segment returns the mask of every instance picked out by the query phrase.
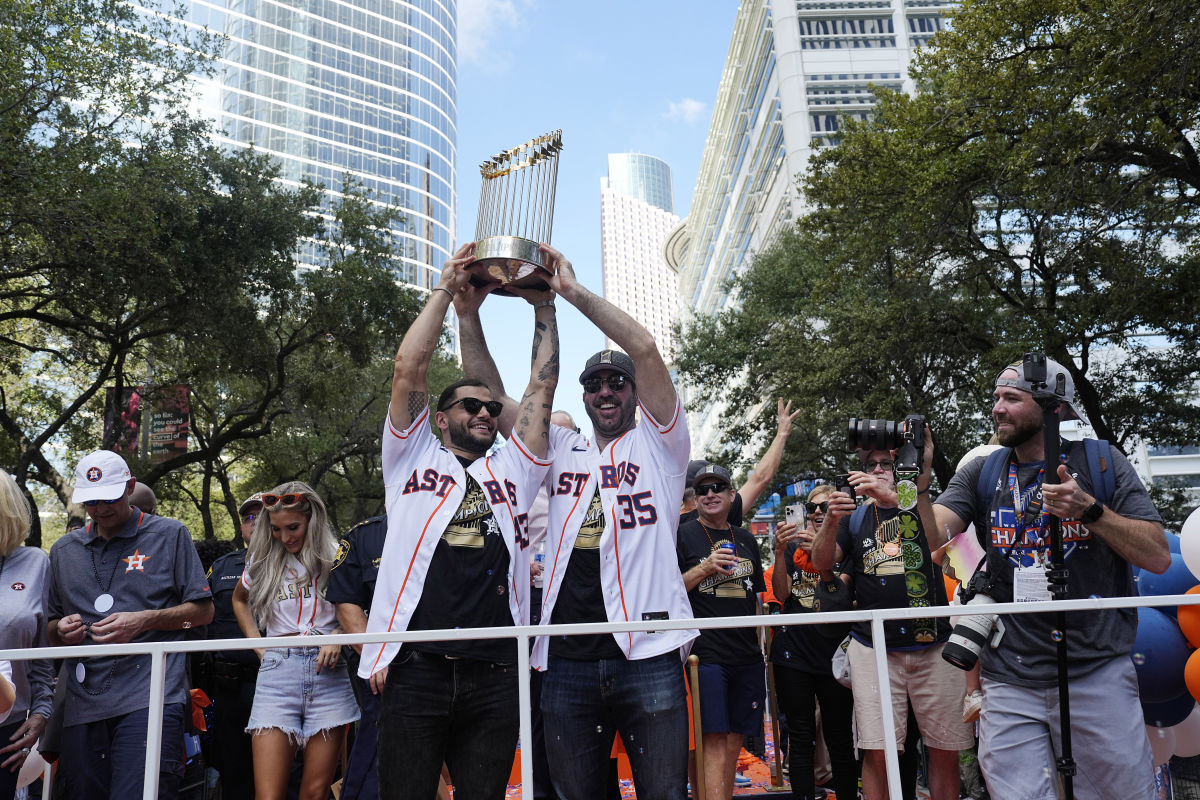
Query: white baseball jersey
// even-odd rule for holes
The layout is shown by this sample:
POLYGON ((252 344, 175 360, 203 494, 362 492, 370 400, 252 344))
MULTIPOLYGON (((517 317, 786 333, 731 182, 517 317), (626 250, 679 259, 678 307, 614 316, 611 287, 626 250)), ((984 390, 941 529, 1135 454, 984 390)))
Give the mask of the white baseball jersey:
MULTIPOLYGON (((288 554, 284 575, 277 597, 274 614, 266 627, 265 635, 269 637, 295 635, 315 635, 331 633, 337 626, 335 606, 325 600, 322 586, 315 587, 303 564, 296 556, 288 554)), ((244 587, 249 591, 253 585, 250 566, 252 562, 248 559, 241 580, 244 587)))
MULTIPOLYGON (((428 405, 405 431, 396 431, 388 417, 383 436, 383 460, 388 528, 368 622, 367 632, 405 631, 421 598, 425 577, 438 542, 465 496, 467 471, 481 487, 509 551, 509 605, 514 624, 528 624, 529 564, 526 533, 516 510, 529 507, 550 462, 536 458, 515 435, 492 456, 477 459, 465 471, 459 461, 430 431, 428 405)), ((364 679, 388 665, 400 649, 399 643, 370 643, 363 646, 359 673, 364 679)))
MULTIPOLYGON (((585 514, 598 487, 606 519, 600 541, 601 589, 609 622, 693 618, 678 564, 676 536, 691 442, 678 398, 673 418, 665 425, 659 424, 642 405, 643 422, 601 450, 581 434, 553 425, 550 436, 552 464, 546 478, 550 504, 543 577, 546 587, 543 599, 542 625, 549 624, 585 514)), ((614 633, 614 638, 627 659, 640 660, 682 648, 699 634, 695 629, 674 631, 614 633)), ((532 657, 533 666, 542 671, 546 666, 549 639, 545 636, 537 638, 532 657)))

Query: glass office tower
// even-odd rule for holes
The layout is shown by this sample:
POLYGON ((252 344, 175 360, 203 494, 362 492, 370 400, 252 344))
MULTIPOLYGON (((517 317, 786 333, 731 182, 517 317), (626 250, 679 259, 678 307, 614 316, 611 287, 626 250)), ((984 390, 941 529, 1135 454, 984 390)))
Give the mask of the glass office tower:
MULTIPOLYGON (((457 0, 189 0, 185 22, 226 37, 215 76, 198 81, 197 112, 216 119, 222 143, 232 147, 250 146, 279 160, 285 182, 314 181, 326 187, 326 208, 330 207, 343 188, 344 175, 353 174, 380 203, 396 203, 405 219, 392 230, 398 279, 417 287, 431 289, 451 252, 456 210, 455 180, 457 0)), ((309 243, 301 254, 302 264, 321 266, 316 243, 309 243)))

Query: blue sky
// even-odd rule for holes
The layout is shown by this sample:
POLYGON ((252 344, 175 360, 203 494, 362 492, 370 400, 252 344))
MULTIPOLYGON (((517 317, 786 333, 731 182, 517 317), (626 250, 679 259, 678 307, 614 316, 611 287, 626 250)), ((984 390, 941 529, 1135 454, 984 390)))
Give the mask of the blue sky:
MULTIPOLYGON (((570 0, 459 0, 457 241, 473 239, 480 184, 478 164, 497 152, 557 128, 563 131, 552 244, 570 259, 580 280, 597 294, 602 293, 600 258, 600 180, 607 172, 607 153, 636 151, 663 158, 674 170, 675 214, 686 217, 737 9, 735 0, 660 0, 589 2, 570 0)), ((492 297, 482 307, 484 329, 509 393, 517 396, 528 380, 532 321, 530 307, 517 298, 492 297)), ((586 433, 590 432, 577 379, 587 357, 604 346, 603 335, 565 301, 558 304, 563 367, 555 407, 569 410, 586 433)))

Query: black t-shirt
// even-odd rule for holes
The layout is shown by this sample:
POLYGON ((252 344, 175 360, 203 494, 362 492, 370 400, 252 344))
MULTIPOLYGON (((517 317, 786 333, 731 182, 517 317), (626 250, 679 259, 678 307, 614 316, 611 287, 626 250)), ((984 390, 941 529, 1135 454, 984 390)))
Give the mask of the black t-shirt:
MULTIPOLYGON (((438 542, 426 576, 421 597, 407 629, 412 630, 512 626, 513 620, 508 601, 509 551, 480 485, 468 473, 466 490, 463 500, 438 542)), ((420 651, 486 661, 513 663, 516 659, 516 645, 513 639, 472 640, 465 635, 452 641, 405 644, 420 651)))
POLYGON ((326 591, 326 601, 333 603, 354 603, 369 612, 372 600, 387 532, 387 515, 380 515, 356 524, 339 543, 338 551, 329 578, 326 591))
MULTIPOLYGON (((830 674, 833 654, 841 640, 845 637, 847 630, 845 625, 816 624, 793 626, 776 626, 771 648, 771 661, 810 673, 824 675, 830 674)), ((783 601, 782 614, 815 612, 814 601, 820 578, 818 573, 804 571, 795 564, 794 556, 799 546, 793 542, 786 551, 783 561, 776 561, 775 570, 786 566, 790 581, 790 592, 783 601)), ((851 591, 837 579, 837 591, 851 591)), ((840 565, 835 565, 834 572, 840 572, 840 565)))
MULTIPOLYGON (((214 561, 208 573, 209 584, 214 606, 214 615, 212 621, 207 627, 207 637, 211 639, 233 639, 244 638, 233 611, 232 600, 235 588, 240 581, 244 570, 247 551, 243 549, 225 554, 214 561)), ((215 653, 217 659, 247 664, 257 664, 258 660, 253 650, 228 650, 215 653)))
MULTIPOLYGON (((691 569, 710 555, 715 548, 731 541, 735 544, 739 562, 730 574, 718 573, 704 578, 688 594, 694 617, 700 619, 721 617, 755 615, 759 607, 758 593, 765 591, 763 570, 756 540, 747 530, 735 527, 730 530, 706 529, 698 519, 680 525, 677 538, 677 551, 681 573, 691 569)), ((740 665, 761 661, 762 657, 758 639, 758 630, 754 628, 705 629, 693 643, 692 652, 704 663, 740 665)))
MULTIPOLYGON (((566 624, 609 621, 601 589, 600 540, 606 522, 598 489, 593 496, 575 541, 553 610, 551 624, 566 624)), ((549 641, 550 656, 579 660, 596 660, 604 658, 625 658, 612 633, 568 636, 552 636, 549 641)))
MULTIPOLYGON (((869 505, 861 507, 862 525, 852 536, 850 529, 854 514, 842 518, 839 523, 838 542, 844 554, 843 566, 853 577, 855 595, 860 609, 909 608, 948 605, 940 566, 933 563, 925 534, 914 508, 909 517, 896 508, 881 508, 869 505)), ((886 644, 889 649, 916 650, 945 641, 951 631, 946 617, 886 621, 885 626, 886 644)), ((852 635, 861 642, 870 646, 872 642, 870 621, 853 624, 852 635)))
MULTIPOLYGON (((735 492, 734 496, 727 520, 730 525, 734 527, 741 527, 743 520, 743 502, 741 496, 735 492)), ((680 520, 680 524, 698 519, 698 510, 694 509, 681 515, 680 520)))

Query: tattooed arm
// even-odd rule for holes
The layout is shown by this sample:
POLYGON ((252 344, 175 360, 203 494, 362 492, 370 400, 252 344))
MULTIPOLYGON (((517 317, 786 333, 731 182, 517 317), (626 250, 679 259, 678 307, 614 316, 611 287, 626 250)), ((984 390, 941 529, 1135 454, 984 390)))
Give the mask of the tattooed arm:
POLYGON ((475 244, 471 242, 461 246, 445 264, 439 284, 430 294, 424 307, 406 332, 395 357, 392 391, 389 414, 392 426, 401 431, 407 429, 428 403, 427 372, 431 359, 440 339, 446 312, 455 293, 467 283, 469 276, 464 267, 473 259, 475 244))
MULTIPOLYGON (((455 295, 454 305, 459 325, 459 341, 464 373, 466 377, 483 380, 491 390, 494 398, 503 402, 503 409, 498 420, 500 433, 509 438, 518 417, 520 403, 506 393, 502 378, 488 348, 482 326, 479 310, 485 298, 495 287, 476 287, 468 283, 455 295)), ((553 293, 539 293, 541 299, 553 299, 553 293)), ((537 302, 518 291, 530 303, 537 302)))
POLYGON ((549 449, 549 428, 554 394, 558 380, 560 355, 557 323, 553 292, 525 290, 509 287, 509 291, 523 298, 534 306, 534 331, 529 382, 520 401, 516 405, 516 415, 510 415, 511 399, 505 397, 505 411, 502 415, 502 425, 506 417, 516 417, 511 424, 511 431, 539 458, 547 457, 549 449))

